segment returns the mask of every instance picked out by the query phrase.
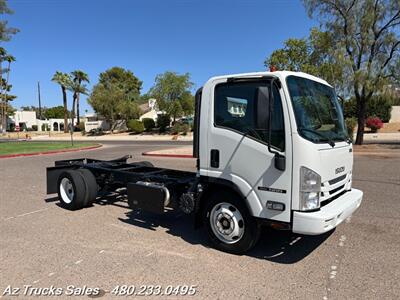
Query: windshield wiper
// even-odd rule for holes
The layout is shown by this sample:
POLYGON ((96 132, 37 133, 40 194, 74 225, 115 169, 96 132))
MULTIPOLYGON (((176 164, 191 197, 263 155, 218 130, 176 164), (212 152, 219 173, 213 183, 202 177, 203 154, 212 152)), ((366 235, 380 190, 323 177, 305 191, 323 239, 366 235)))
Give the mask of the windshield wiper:
POLYGON ((329 137, 328 137, 317 131, 312 129, 302 127, 298 128, 302 131, 305 131, 310 132, 317 135, 317 136, 321 137, 320 141, 327 141, 328 143, 331 147, 335 147, 335 142, 329 137))

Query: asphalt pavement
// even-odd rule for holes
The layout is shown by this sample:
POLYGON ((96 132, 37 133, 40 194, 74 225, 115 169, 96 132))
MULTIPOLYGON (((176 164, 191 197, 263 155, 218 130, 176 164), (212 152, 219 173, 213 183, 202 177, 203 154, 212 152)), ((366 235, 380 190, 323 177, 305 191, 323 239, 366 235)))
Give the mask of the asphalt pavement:
MULTIPOLYGON (((5 159, 0 160, 0 294, 5 299, 16 299, 3 292, 12 288, 39 288, 66 288, 71 285, 77 293, 84 293, 84 288, 99 288, 102 299, 114 298, 111 293, 114 288, 124 286, 159 286, 163 288, 181 286, 195 286, 195 295, 188 298, 210 299, 400 299, 400 158, 355 155, 354 186, 364 191, 364 200, 358 211, 334 231, 321 236, 308 237, 281 231, 265 230, 258 245, 248 255, 236 256, 211 249, 203 231, 193 229, 191 218, 173 212, 160 216, 132 213, 124 199, 101 199, 92 207, 72 212, 59 207, 56 195, 46 195, 46 167, 53 165, 55 160, 83 157, 109 159, 131 154, 134 160, 149 160, 158 166, 186 170, 195 170, 195 159, 141 157, 142 152, 184 145, 180 142, 108 142, 100 149, 70 153, 5 159)), ((170 296, 170 300, 184 297, 170 296)), ((88 295, 75 298, 88 299, 88 295)), ((34 299, 50 299, 42 296, 34 299)), ((64 299, 65 294, 56 299, 64 299)), ((26 295, 20 299, 29 299, 26 295)))

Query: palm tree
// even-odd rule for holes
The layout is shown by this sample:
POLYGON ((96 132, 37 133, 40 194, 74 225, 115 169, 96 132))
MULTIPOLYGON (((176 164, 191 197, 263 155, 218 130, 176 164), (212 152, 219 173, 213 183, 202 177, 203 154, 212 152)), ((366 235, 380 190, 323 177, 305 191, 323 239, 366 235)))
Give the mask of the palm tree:
POLYGON ((7 129, 7 119, 9 108, 8 101, 12 100, 17 97, 13 96, 7 95, 7 92, 9 92, 12 86, 8 84, 9 80, 9 76, 11 68, 11 63, 15 61, 15 57, 8 54, 4 48, 0 47, 0 92, 1 114, 0 112, 1 120, 1 127, 2 131, 7 129), (3 70, 2 62, 8 62, 8 67, 3 70), (3 79, 3 73, 7 73, 6 78, 7 79, 3 79))
MULTIPOLYGON (((78 110, 77 111, 79 112, 79 107, 78 103, 80 94, 84 94, 87 95, 88 93, 88 91, 85 84, 81 84, 77 81, 73 80, 71 83, 68 87, 69 90, 73 92, 73 96, 72 113, 72 117, 71 115, 72 121, 72 127, 76 124, 74 123, 75 117, 75 108, 77 105, 78 110)), ((77 124, 79 124, 79 120, 77 118, 77 124)), ((78 112, 78 117, 79 119, 79 117, 79 113, 78 112)))
POLYGON ((61 88, 63 96, 64 116, 64 133, 68 133, 68 113, 67 100, 67 96, 66 89, 70 87, 72 82, 71 77, 66 73, 62 73, 64 72, 57 71, 54 75, 52 79, 53 82, 55 82, 61 86, 61 88))
MULTIPOLYGON (((76 85, 77 89, 79 90, 79 86, 81 86, 83 81, 89 83, 89 79, 88 74, 80 70, 76 70, 70 73, 73 77, 73 80, 76 85)), ((80 111, 79 107, 80 97, 80 92, 74 92, 74 97, 76 100, 76 106, 77 124, 81 123, 80 122, 80 111)), ((85 93, 86 91, 86 87, 84 87, 85 93)))

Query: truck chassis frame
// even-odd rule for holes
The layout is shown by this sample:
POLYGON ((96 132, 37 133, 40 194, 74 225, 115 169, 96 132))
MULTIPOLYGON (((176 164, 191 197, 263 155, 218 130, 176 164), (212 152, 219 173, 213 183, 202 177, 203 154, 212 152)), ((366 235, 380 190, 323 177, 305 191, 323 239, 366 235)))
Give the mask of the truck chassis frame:
POLYGON ((133 208, 140 208, 155 213, 163 213, 165 207, 177 207, 183 194, 191 195, 193 199, 192 207, 194 208, 195 197, 193 196, 199 180, 195 172, 184 171, 154 167, 150 162, 138 162, 128 163, 127 160, 132 157, 129 155, 113 160, 104 160, 84 158, 56 161, 54 167, 47 167, 47 194, 57 193, 59 184, 58 179, 63 172, 69 170, 88 169, 94 176, 98 186, 98 191, 103 193, 114 192, 118 190, 127 191, 129 205, 133 208))

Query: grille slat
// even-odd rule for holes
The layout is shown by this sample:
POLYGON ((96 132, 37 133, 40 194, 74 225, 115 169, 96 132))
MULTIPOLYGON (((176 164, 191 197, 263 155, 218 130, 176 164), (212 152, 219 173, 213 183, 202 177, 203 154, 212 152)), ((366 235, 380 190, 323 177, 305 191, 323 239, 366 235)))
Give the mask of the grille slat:
POLYGON ((330 185, 333 185, 345 179, 347 175, 346 173, 345 175, 343 175, 339 177, 333 179, 329 181, 328 181, 330 185))
POLYGON ((352 176, 347 176, 350 174, 345 174, 328 181, 323 182, 321 185, 321 203, 324 202, 330 202, 339 195, 343 193, 346 186, 351 177, 352 176))
POLYGON ((343 185, 339 186, 339 187, 334 189, 330 191, 329 190, 329 195, 332 195, 339 191, 343 189, 345 185, 343 185))

